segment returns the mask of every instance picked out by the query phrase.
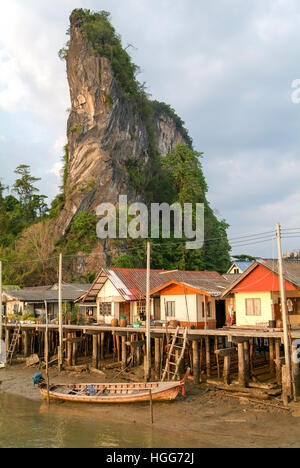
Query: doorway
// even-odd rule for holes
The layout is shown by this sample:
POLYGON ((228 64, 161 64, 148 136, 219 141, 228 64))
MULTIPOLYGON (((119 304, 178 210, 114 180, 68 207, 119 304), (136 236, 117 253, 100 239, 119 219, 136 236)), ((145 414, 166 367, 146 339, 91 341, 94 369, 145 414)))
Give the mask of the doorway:
POLYGON ((216 327, 219 328, 223 328, 226 324, 226 312, 225 301, 223 300, 219 300, 217 301, 216 302, 216 327))
POLYGON ((127 323, 130 324, 131 324, 130 315, 130 303, 128 302, 124 302, 120 303, 120 317, 126 317, 127 323))

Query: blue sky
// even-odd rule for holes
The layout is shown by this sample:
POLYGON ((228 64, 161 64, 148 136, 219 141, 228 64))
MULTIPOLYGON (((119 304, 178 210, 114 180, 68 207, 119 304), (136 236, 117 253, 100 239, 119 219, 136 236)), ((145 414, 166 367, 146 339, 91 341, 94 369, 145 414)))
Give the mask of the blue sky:
MULTIPOLYGON (((124 45, 133 44, 137 49, 130 49, 134 60, 142 68, 141 81, 146 81, 153 98, 169 102, 185 121, 197 150, 204 152, 203 164, 209 187, 209 199, 213 208, 230 224, 229 238, 272 230, 279 219, 284 228, 300 227, 300 164, 299 151, 300 105, 291 101, 292 82, 300 76, 300 3, 296 0, 254 0, 247 2, 232 0, 215 0, 211 2, 197 2, 193 0, 98 0, 11 0, 3 6, 0 21, 0 149, 1 177, 5 183, 12 184, 14 179, 13 169, 20 163, 30 164, 34 175, 42 178, 41 189, 51 200, 55 195, 59 184, 60 160, 65 142, 67 111, 70 104, 64 63, 58 59, 57 52, 67 40, 68 17, 73 8, 79 7, 111 11, 114 25, 122 37, 124 45)), ((271 243, 233 249, 235 253, 246 252, 255 255, 272 256, 275 246, 271 243)), ((300 239, 284 240, 284 250, 300 249, 300 239)))

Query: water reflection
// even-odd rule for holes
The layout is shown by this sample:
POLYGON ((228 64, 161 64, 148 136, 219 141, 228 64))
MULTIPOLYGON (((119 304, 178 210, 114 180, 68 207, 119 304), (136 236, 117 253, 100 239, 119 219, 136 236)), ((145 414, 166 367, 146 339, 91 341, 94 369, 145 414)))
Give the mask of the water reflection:
POLYGON ((109 409, 98 413, 95 408, 89 406, 59 405, 51 405, 50 410, 46 403, 40 403, 16 397, 0 392, 0 448, 7 448, 23 447, 28 448, 38 448, 42 447, 49 448, 108 448, 122 448, 127 447, 146 448, 189 447, 190 441, 179 439, 176 434, 158 430, 149 426, 135 424, 131 421, 127 423, 114 422, 109 417, 109 409))

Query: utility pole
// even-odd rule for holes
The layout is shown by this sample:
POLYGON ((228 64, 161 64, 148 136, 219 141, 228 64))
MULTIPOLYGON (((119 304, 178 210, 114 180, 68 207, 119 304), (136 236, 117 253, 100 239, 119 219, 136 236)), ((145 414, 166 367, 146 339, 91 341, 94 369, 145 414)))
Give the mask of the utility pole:
POLYGON ((63 326, 62 305, 62 253, 60 253, 59 258, 59 277, 58 292, 58 296, 59 318, 59 353, 58 357, 59 371, 61 371, 63 362, 63 326))
POLYGON ((285 280, 283 272, 282 250, 281 243, 281 229, 279 221, 277 224, 277 232, 278 254, 278 265, 280 281, 280 286, 281 306, 283 326, 284 336, 285 363, 286 368, 287 382, 289 393, 291 395, 292 384, 291 363, 291 359, 289 337, 289 328, 287 310, 287 302, 285 286, 285 280))
POLYGON ((151 342, 150 319, 151 321, 150 312, 150 265, 151 249, 150 240, 147 243, 147 263, 146 286, 146 374, 145 376, 147 381, 149 381, 151 376, 151 342))
MULTIPOLYGON (((5 346, 3 350, 2 347, 3 349, 2 342, 3 326, 2 309, 3 305, 3 301, 2 280, 2 261, 0 261, 0 357, 2 357, 2 353, 6 352, 5 351, 5 346)), ((4 366, 5 364, 5 360, 2 364, 0 361, 0 367, 4 366)))
POLYGON ((47 393, 47 397, 48 405, 50 405, 50 401, 49 382, 49 348, 48 331, 49 327, 48 326, 48 305, 46 300, 44 301, 45 313, 46 323, 45 342, 45 353, 46 371, 46 375, 47 393))

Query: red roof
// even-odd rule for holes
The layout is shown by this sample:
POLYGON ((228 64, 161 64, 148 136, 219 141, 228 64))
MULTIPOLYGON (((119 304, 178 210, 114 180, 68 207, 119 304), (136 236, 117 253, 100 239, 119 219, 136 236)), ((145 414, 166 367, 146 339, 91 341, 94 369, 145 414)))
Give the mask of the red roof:
MULTIPOLYGON (((243 292, 255 292, 280 291, 279 277, 277 274, 262 265, 257 265, 249 274, 232 289, 232 293, 243 292)), ((286 290, 290 291, 292 290, 296 290, 296 287, 287 281, 286 280, 285 285, 286 290)))

